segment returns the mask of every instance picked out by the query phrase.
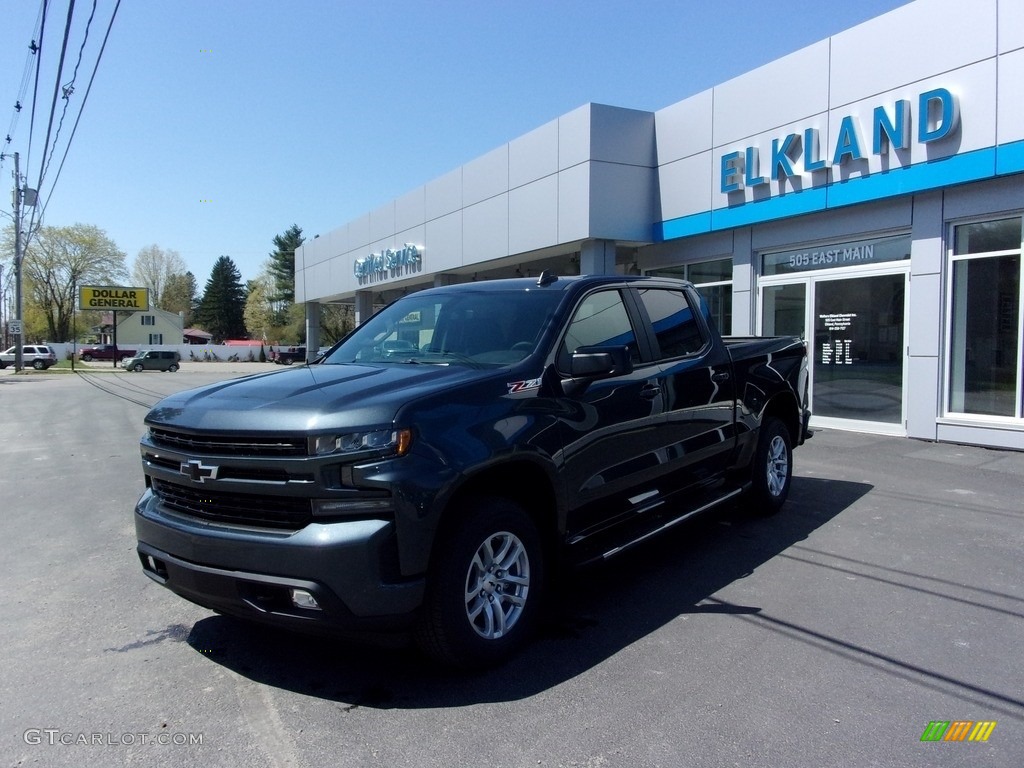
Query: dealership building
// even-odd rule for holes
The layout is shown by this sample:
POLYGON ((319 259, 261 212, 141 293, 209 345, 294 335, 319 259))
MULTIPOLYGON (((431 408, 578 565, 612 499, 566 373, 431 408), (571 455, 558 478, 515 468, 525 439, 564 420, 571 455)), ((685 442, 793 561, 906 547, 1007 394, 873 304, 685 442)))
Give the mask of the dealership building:
MULTIPOLYGON (((296 301, 307 302, 307 317, 316 318, 319 303, 353 302, 358 320, 402 294, 437 285, 555 271, 559 274, 646 274, 684 277, 699 286, 724 334, 801 334, 809 341, 813 425, 1024 450, 1024 302, 1021 277, 1024 206, 1024 2, 1004 0, 917 0, 654 113, 598 104, 584 105, 309 242, 296 251, 296 301)), ((309 345, 316 348, 318 328, 311 320, 309 345)))

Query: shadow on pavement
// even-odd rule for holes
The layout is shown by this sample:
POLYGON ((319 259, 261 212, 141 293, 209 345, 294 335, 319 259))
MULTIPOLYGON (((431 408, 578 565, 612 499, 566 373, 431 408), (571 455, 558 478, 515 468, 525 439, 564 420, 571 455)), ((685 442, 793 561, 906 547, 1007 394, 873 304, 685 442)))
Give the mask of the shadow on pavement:
POLYGON ((561 615, 557 611, 537 640, 500 668, 473 675, 459 675, 438 667, 410 647, 384 647, 292 634, 217 615, 195 623, 186 640, 199 654, 256 682, 345 704, 347 708, 433 708, 522 699, 555 686, 591 668, 682 615, 701 613, 757 613, 760 609, 705 601, 730 584, 748 576, 759 566, 796 544, 838 515, 871 490, 870 484, 795 477, 788 503, 776 517, 753 519, 739 506, 708 515, 602 565, 585 568, 571 574, 559 592, 561 615))

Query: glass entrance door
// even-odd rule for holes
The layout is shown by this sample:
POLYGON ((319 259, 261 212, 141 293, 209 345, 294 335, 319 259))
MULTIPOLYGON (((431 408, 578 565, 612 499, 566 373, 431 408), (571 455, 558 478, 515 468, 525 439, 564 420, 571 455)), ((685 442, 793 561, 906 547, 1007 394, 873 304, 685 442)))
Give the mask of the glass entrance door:
POLYGON ((905 273, 814 281, 814 342, 812 387, 813 409, 816 416, 897 425, 903 424, 904 321, 905 273))
POLYGON ((803 276, 763 283, 760 290, 761 302, 760 333, 766 335, 799 335, 807 340, 810 359, 810 396, 813 415, 812 424, 899 434, 904 434, 905 305, 907 269, 902 269, 841 277, 834 270, 827 276, 803 276))

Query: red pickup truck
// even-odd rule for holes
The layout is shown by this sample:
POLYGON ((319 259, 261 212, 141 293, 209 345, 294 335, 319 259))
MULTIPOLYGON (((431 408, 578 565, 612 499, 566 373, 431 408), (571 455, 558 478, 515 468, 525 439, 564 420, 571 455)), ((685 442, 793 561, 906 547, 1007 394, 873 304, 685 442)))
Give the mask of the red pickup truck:
POLYGON ((115 345, 98 345, 96 346, 86 347, 80 350, 79 355, 80 360, 84 362, 89 362, 93 360, 115 360, 119 362, 123 360, 134 356, 137 350, 120 348, 115 345))

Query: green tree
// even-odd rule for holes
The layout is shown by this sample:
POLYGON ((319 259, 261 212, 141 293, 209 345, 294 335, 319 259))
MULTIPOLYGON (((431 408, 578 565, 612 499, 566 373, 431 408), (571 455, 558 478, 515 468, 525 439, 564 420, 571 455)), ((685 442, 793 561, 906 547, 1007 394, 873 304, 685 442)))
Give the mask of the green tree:
POLYGON ((187 266, 179 254, 172 250, 164 250, 154 244, 141 249, 135 259, 132 271, 132 277, 136 286, 148 288, 150 294, 151 306, 170 311, 163 303, 168 283, 173 276, 185 274, 187 266))
MULTIPOLYGON (((126 256, 106 234, 96 226, 79 223, 71 226, 59 227, 42 227, 32 239, 24 255, 23 266, 23 293, 26 315, 37 309, 46 317, 46 340, 61 342, 70 340, 72 335, 72 320, 77 300, 77 287, 84 285, 121 285, 127 278, 126 256)), ((13 238, 5 246, 13 255, 13 238)))
POLYGON ((294 224, 283 233, 274 237, 273 242, 275 250, 269 254, 269 260, 266 269, 273 281, 273 285, 269 298, 277 311, 287 311, 287 305, 294 302, 295 251, 304 241, 301 228, 294 224))
POLYGON ((184 327, 190 327, 194 319, 199 300, 197 296, 198 290, 196 279, 191 271, 187 271, 182 274, 172 274, 168 276, 161 296, 161 303, 160 308, 170 312, 179 313, 184 313, 184 327))
POLYGON ((197 314, 197 324, 212 335, 216 344, 230 338, 244 338, 246 334, 244 311, 246 296, 239 271, 229 256, 221 256, 215 264, 207 281, 197 314))

